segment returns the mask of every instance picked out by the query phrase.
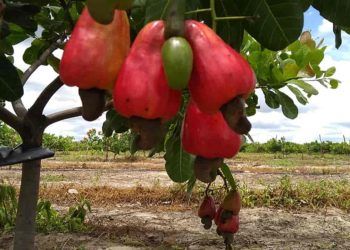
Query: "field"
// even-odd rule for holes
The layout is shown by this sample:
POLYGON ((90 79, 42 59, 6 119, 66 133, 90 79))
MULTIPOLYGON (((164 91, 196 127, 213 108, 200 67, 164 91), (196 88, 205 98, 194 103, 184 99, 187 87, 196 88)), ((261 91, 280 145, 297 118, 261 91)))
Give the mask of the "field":
MULTIPOLYGON (((92 204, 92 212, 88 214, 87 229, 76 233, 67 233, 51 232, 47 234, 40 233, 37 238, 38 249, 186 249, 223 249, 222 239, 215 234, 215 228, 205 232, 195 214, 205 187, 198 184, 191 196, 187 195, 185 186, 172 183, 164 170, 164 161, 160 156, 150 159, 140 155, 134 157, 122 156, 104 161, 104 154, 75 152, 67 154, 57 154, 55 158, 43 161, 42 168, 40 199, 51 201, 60 212, 65 213, 69 207, 85 197, 92 204)), ((241 224, 240 231, 235 237, 235 249, 350 249, 350 156, 318 155, 290 155, 258 154, 240 153, 238 157, 227 162, 238 181, 243 198, 243 208, 240 216, 241 224)), ((20 175, 20 168, 16 166, 11 169, 6 168, 0 169, 0 179, 5 183, 19 187, 20 175)), ((3 233, 0 239, 0 249, 9 249, 13 238, 12 233, 3 233)), ((219 188, 214 194, 218 197, 223 195, 219 188)))

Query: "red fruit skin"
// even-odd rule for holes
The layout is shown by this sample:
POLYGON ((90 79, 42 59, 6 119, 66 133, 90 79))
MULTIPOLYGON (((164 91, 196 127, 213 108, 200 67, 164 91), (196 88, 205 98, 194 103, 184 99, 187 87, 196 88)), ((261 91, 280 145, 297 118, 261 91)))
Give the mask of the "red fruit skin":
POLYGON ((231 233, 235 234, 239 229, 239 216, 233 216, 229 219, 226 219, 225 222, 220 221, 218 225, 218 229, 220 232, 231 233))
POLYGON ((133 44, 130 52, 122 67, 115 85, 114 94, 114 105, 116 110, 123 115, 127 117, 136 116, 148 119, 152 119, 163 118, 163 120, 171 119, 179 110, 181 102, 181 92, 170 89, 167 83, 162 63, 161 50, 164 43, 164 21, 155 21, 148 24, 140 31, 133 44))
POLYGON ((241 140, 241 136, 234 132, 227 124, 221 112, 217 112, 213 114, 202 113, 193 101, 190 101, 189 105, 188 105, 184 121, 182 127, 182 143, 184 150, 191 154, 198 155, 208 159, 219 158, 230 158, 236 155, 240 148, 241 140))
POLYGON ((219 207, 216 212, 214 219, 215 224, 218 225, 219 225, 221 214, 223 210, 223 208, 219 206, 219 207))
POLYGON ((107 25, 100 24, 93 20, 86 7, 82 13, 74 29, 70 38, 65 47, 60 66, 60 78, 67 86, 76 86, 82 89, 96 88, 109 90, 113 89, 119 70, 129 51, 130 47, 130 30, 128 18, 126 12, 117 10, 115 12, 113 22, 107 25))
POLYGON ((203 201, 198 211, 198 215, 200 218, 209 217, 210 219, 214 219, 216 212, 215 202, 212 196, 206 196, 203 201))
POLYGON ((202 111, 208 113, 214 113, 219 110, 221 106, 228 102, 237 96, 241 95, 246 99, 255 88, 256 79, 254 73, 247 61, 238 53, 223 41, 214 31, 204 24, 193 20, 188 20, 186 23, 186 38, 189 42, 193 51, 193 69, 191 79, 189 85, 189 89, 192 97, 202 111))

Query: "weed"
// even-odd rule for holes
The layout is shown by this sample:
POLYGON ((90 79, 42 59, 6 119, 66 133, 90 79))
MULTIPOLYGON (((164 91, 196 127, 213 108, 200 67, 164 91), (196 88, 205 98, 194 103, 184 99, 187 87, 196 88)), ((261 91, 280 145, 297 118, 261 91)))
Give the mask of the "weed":
MULTIPOLYGON (((315 210, 327 207, 335 207, 350 212, 350 182, 346 180, 301 181, 294 183, 289 176, 284 176, 274 185, 261 183, 261 188, 249 188, 244 182, 239 184, 239 188, 242 198, 242 203, 244 207, 267 207, 293 210, 306 209, 311 209, 315 210)), ((156 185, 149 187, 138 186, 131 188, 118 188, 107 186, 96 186, 92 187, 72 186, 68 187, 77 189, 80 195, 93 203, 91 204, 101 207, 108 207, 126 203, 140 203, 143 207, 152 206, 158 206, 165 209, 174 210, 197 206, 204 194, 206 185, 196 185, 189 199, 185 185, 176 184, 170 187, 163 187, 156 185)), ((75 198, 66 194, 67 186, 61 185, 56 187, 44 188, 41 189, 41 197, 51 200, 57 204, 67 205, 75 201, 75 198)), ((215 200, 219 201, 224 198, 225 192, 223 188, 216 184, 211 186, 211 193, 215 196, 215 200)))
MULTIPOLYGON (((62 215, 52 207, 51 201, 39 200, 37 207, 37 215, 36 219, 37 229, 40 232, 46 233, 54 231, 57 232, 79 232, 86 229, 85 224, 84 224, 87 212, 91 212, 91 208, 90 203, 86 200, 83 199, 74 206, 69 208, 68 212, 62 215)), ((18 204, 17 200, 16 191, 14 187, 6 185, 0 185, 0 231, 11 231, 14 227, 18 204)))
POLYGON ((0 185, 0 229, 4 231, 7 231, 11 230, 14 226, 16 215, 17 210, 17 206, 16 191, 14 187, 6 185, 0 185))
POLYGON ((65 181, 67 178, 62 174, 56 175, 58 174, 46 174, 48 175, 43 175, 41 178, 42 181, 45 182, 58 182, 65 181))

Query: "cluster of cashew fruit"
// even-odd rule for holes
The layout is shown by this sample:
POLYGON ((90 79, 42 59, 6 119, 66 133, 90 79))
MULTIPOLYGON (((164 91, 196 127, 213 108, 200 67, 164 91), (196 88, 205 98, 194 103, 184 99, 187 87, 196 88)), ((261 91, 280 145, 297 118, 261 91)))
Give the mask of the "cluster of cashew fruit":
MULTIPOLYGON (((207 25, 195 20, 185 20, 185 0, 170 0, 165 20, 156 20, 145 25, 136 36, 130 48, 130 30, 128 16, 123 9, 132 6, 128 0, 88 0, 87 4, 88 8, 84 9, 65 47, 60 66, 60 77, 66 85, 78 87, 83 106, 83 117, 89 121, 97 119, 105 109, 106 95, 112 97, 115 110, 129 120, 129 127, 137 136, 135 142, 137 149, 150 150, 162 142, 167 132, 166 123, 177 115, 182 105, 187 105, 183 121, 181 137, 183 149, 196 157, 194 164, 194 172, 197 179, 206 183, 213 182, 225 158, 230 158, 236 155, 240 148, 243 134, 247 134, 252 127, 245 114, 245 101, 255 89, 255 74, 245 59, 227 44, 207 25), (184 102, 182 92, 185 88, 189 93, 188 102, 184 102)), ((206 227, 210 225, 208 218, 213 219, 216 213, 218 229, 227 241, 231 239, 226 233, 234 233, 238 228, 238 217, 237 205, 233 205, 228 201, 223 202, 221 212, 215 211, 211 197, 206 197, 203 211, 209 213, 203 216, 206 227)))
POLYGON ((217 230, 218 235, 222 236, 227 247, 233 243, 233 235, 238 232, 239 228, 239 214, 241 207, 241 199, 239 193, 235 190, 231 190, 226 196, 219 206, 220 207, 216 208, 215 202, 212 196, 206 194, 206 195, 201 204, 198 211, 198 215, 201 219, 201 223, 203 224, 205 229, 210 229, 214 221, 217 227, 216 232, 217 230))

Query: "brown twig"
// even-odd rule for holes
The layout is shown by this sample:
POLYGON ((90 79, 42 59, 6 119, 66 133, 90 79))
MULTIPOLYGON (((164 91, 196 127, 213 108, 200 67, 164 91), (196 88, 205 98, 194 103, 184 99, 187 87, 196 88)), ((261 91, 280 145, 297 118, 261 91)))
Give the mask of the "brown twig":
POLYGON ((52 97, 63 85, 63 84, 59 77, 56 77, 42 92, 39 96, 35 102, 29 110, 29 112, 35 115, 39 115, 43 114, 44 109, 47 104, 52 97))
POLYGON ((43 64, 52 53, 54 51, 59 47, 59 43, 57 41, 53 43, 40 55, 40 56, 37 61, 34 62, 24 73, 21 79, 23 86, 27 82, 30 77, 37 69, 39 67, 43 64))
POLYGON ((24 105, 21 99, 19 99, 11 103, 14 111, 15 111, 15 112, 17 116, 22 118, 27 114, 27 110, 24 105))
MULTIPOLYGON (((77 107, 75 108, 74 108, 58 112, 52 114, 47 116, 47 121, 46 126, 50 126, 52 124, 63 120, 81 116, 82 114, 82 107, 77 107)), ((113 104, 113 102, 111 101, 107 103, 104 109, 104 111, 106 111, 112 108, 113 104)))
POLYGON ((21 133, 22 132, 23 124, 21 119, 15 115, 13 114, 4 107, 1 107, 0 105, 0 120, 1 120, 14 129, 19 133, 21 133))

